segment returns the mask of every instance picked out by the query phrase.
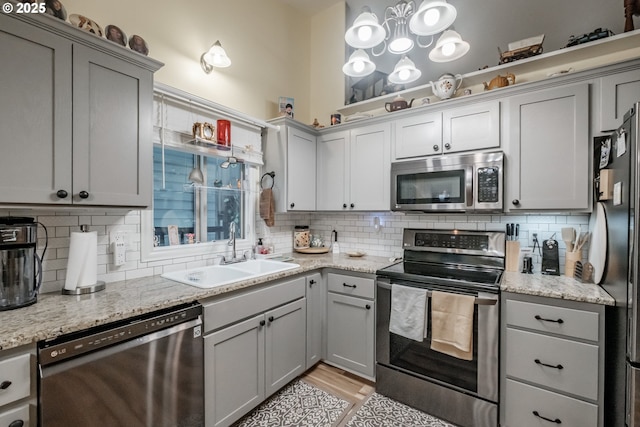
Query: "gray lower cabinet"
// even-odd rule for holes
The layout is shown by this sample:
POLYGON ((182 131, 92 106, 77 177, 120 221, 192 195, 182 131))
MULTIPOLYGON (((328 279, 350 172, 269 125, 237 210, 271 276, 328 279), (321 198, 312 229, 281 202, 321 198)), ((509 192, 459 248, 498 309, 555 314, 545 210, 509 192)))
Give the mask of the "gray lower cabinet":
POLYGON ((3 203, 28 204, 127 206, 148 206, 151 200, 152 156, 151 148, 153 73, 161 64, 47 16, 3 15, 0 20, 0 79, 3 83, 3 97, 12 101, 0 104, 0 139, 5 154, 0 159, 0 191, 3 203))
POLYGON ((604 307, 599 305, 531 296, 503 293, 501 336, 502 345, 500 417, 502 427, 522 427, 558 424, 571 427, 595 427, 603 425, 604 367, 604 307))
POLYGON ((33 345, 0 352, 0 427, 26 426, 37 426, 36 405, 36 394, 37 382, 35 376, 36 369, 35 362, 35 345, 33 345))
POLYGON ((374 278, 370 277, 356 276, 338 273, 328 273, 327 278, 328 291, 327 296, 327 362, 371 380, 375 378, 375 306, 374 302, 375 292, 374 278))
POLYGON ((205 336, 205 425, 209 427, 216 426, 229 426, 282 387, 305 371, 306 337, 306 314, 305 277, 300 277, 253 290, 209 301, 203 301, 205 336))
POLYGON ((324 338, 326 327, 326 285, 320 272, 306 276, 307 323, 306 326, 307 333, 306 342, 306 369, 310 368, 324 358, 324 338))

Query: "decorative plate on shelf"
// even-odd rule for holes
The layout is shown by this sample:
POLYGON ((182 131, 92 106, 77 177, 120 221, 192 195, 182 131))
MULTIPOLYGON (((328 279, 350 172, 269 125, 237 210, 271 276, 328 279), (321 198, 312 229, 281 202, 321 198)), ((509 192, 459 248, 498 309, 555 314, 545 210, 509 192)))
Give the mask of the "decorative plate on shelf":
POLYGON ((328 253, 330 249, 330 247, 310 247, 308 248, 303 248, 295 249, 296 252, 307 254, 321 254, 328 253))
POLYGON ((135 51, 146 56, 148 55, 149 51, 146 41, 142 37, 138 35, 132 35, 129 40, 128 44, 130 49, 135 51))
POLYGON ((115 43, 126 47, 128 38, 127 37, 123 30, 121 30, 118 26, 112 25, 107 25, 105 28, 105 37, 109 40, 115 43))
POLYGON ((350 251, 344 253, 350 257, 361 257, 367 254, 365 252, 357 251, 350 251))
POLYGON ((104 33, 102 27, 91 19, 85 16, 77 14, 71 14, 69 18, 70 23, 74 26, 96 35, 103 38, 104 33))

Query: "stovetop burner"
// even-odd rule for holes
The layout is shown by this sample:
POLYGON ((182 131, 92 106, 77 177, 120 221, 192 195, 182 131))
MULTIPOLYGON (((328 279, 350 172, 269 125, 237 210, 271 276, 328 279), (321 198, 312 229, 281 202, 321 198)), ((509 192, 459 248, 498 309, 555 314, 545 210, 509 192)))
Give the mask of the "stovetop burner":
POLYGON ((497 292, 504 267, 504 232, 482 232, 474 231, 405 229, 403 237, 404 261, 392 265, 377 271, 377 275, 398 280, 405 280, 420 283, 428 282, 445 286, 479 288, 491 291, 497 292))

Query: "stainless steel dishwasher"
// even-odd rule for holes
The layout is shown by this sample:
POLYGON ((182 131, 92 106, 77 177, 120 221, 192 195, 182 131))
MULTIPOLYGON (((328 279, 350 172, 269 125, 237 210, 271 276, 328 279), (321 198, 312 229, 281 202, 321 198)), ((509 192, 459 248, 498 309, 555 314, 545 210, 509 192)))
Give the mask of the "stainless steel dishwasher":
POLYGON ((198 303, 153 313, 43 342, 38 345, 39 381, 39 426, 44 427, 70 426, 97 427, 113 426, 142 427, 192 427, 204 425, 204 390, 203 367, 202 308, 198 303))

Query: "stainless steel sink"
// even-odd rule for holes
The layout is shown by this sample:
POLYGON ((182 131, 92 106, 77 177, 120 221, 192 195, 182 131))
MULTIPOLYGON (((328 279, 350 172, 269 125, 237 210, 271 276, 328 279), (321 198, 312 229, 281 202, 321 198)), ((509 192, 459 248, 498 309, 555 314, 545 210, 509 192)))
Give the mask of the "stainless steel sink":
POLYGON ((230 284, 244 280, 252 279, 296 268, 300 266, 294 263, 270 260, 266 259, 259 260, 250 260, 238 263, 226 265, 217 265, 184 270, 162 274, 162 277, 196 287, 208 289, 230 284))

